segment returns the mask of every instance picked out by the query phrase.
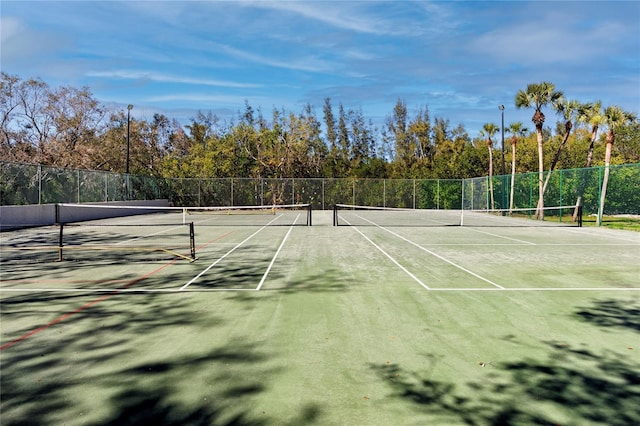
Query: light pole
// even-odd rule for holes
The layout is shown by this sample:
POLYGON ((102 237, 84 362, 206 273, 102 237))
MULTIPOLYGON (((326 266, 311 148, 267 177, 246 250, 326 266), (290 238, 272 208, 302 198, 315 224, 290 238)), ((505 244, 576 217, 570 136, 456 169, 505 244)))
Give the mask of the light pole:
POLYGON ((130 104, 127 107, 127 133, 126 142, 127 146, 126 157, 126 173, 128 176, 129 172, 130 152, 130 112, 134 105, 130 104))
POLYGON ((127 107, 127 129, 126 142, 127 146, 126 157, 126 181, 125 200, 129 201, 130 189, 129 165, 130 161, 130 112, 134 105, 130 104, 127 107))
POLYGON ((501 137, 502 159, 502 174, 504 177, 505 173, 505 160, 504 139, 504 105, 500 105, 499 108, 501 112, 501 137))
POLYGON ((504 105, 500 105, 499 108, 501 112, 501 140, 502 162, 502 186, 501 184, 502 190, 502 208, 504 208, 506 200, 505 199, 506 194, 505 191, 505 158, 504 135, 504 105))

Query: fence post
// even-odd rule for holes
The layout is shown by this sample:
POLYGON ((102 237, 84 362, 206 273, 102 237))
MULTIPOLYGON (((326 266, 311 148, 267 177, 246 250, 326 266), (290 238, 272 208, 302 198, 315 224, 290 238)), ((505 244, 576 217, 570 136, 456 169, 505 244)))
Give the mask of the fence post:
POLYGON ((416 209, 416 180, 414 177, 413 182, 413 209, 416 209))
POLYGON ((37 173, 38 175, 38 204, 42 204, 42 165, 38 165, 37 173))
POLYGON ((597 222, 598 226, 601 226, 603 212, 602 205, 602 187, 603 181, 602 183, 603 178, 602 173, 603 175, 603 167, 599 165, 598 170, 598 201, 597 218, 597 222))
MULTIPOLYGON (((562 189, 563 183, 563 172, 564 171, 560 170, 559 177, 559 200, 560 206, 563 206, 563 193, 562 195, 563 187, 562 189)), ((562 222, 562 212, 563 214, 562 208, 559 213, 560 215, 559 221, 562 222)))
POLYGON ((486 187, 486 201, 485 199, 486 205, 486 210, 490 210, 491 207, 490 202, 490 193, 491 191, 489 189, 491 184, 490 179, 487 175, 485 183, 486 187))
POLYGON ((529 208, 532 208, 533 192, 533 174, 534 173, 530 172, 528 173, 530 178, 529 180, 530 186, 529 184, 530 189, 529 194, 530 195, 529 200, 529 208))
POLYGON ((198 206, 202 207, 201 190, 201 179, 198 179, 198 206))
POLYGON ((355 178, 352 182, 352 205, 356 205, 355 198, 355 189, 356 183, 355 178))
POLYGON ((386 179, 383 179, 383 207, 386 207, 386 179))

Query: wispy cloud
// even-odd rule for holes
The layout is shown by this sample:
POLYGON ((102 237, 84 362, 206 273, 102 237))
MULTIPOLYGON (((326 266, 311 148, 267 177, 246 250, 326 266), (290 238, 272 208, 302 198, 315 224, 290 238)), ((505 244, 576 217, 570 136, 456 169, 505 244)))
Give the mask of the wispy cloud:
POLYGON ((86 75, 90 77, 131 80, 144 80, 165 83, 210 86, 233 88, 257 88, 263 86, 259 84, 247 83, 240 83, 231 81, 227 81, 179 76, 146 71, 124 70, 119 70, 115 71, 95 71, 87 72, 86 75))
MULTIPOLYGON (((542 9, 537 1, 367 1, 363 0, 295 1, 99 1, 40 1, 36 3, 3 0, 1 22, 2 70, 25 78, 40 77, 51 85, 88 85, 99 99, 170 111, 206 108, 218 112, 243 110, 245 99, 255 106, 295 109, 307 103, 320 107, 327 96, 349 109, 362 109, 368 116, 379 118, 392 113, 394 103, 401 97, 410 108, 428 106, 433 115, 472 126, 495 119, 500 103, 508 107, 508 121, 517 116, 512 103, 516 92, 532 82, 549 80, 569 96, 585 101, 600 99, 638 112, 640 30, 637 23, 640 7, 639 1, 587 2, 548 2, 542 9)), ((522 112, 522 121, 530 122, 529 112, 522 112)))
POLYGON ((283 12, 299 15, 305 18, 324 23, 336 28, 364 33, 375 34, 381 35, 394 33, 393 29, 388 27, 384 22, 370 15, 363 15, 363 13, 358 7, 358 3, 348 2, 300 2, 286 1, 264 2, 243 2, 242 5, 275 10, 283 12))
MULTIPOLYGON (((235 105, 240 104, 248 98, 242 96, 222 95, 211 95, 199 93, 180 93, 178 94, 172 94, 146 97, 143 101, 151 104, 168 102, 208 104, 235 105)), ((263 97, 253 97, 251 102, 263 103, 269 99, 263 97)))
POLYGON ((218 51, 242 60, 255 64, 266 66, 295 70, 315 72, 328 72, 335 68, 335 64, 318 58, 311 54, 303 55, 290 56, 285 53, 277 56, 272 54, 270 55, 265 55, 227 45, 219 44, 212 44, 218 51))
POLYGON ((36 62, 44 55, 49 55, 56 52, 69 43, 69 39, 61 35, 50 34, 32 29, 23 19, 10 16, 0 16, 0 34, 1 52, 3 65, 16 61, 22 63, 27 62, 31 63, 36 62))
POLYGON ((468 50, 492 58, 509 62, 547 64, 562 61, 570 61, 574 63, 591 61, 599 55, 612 48, 611 34, 617 32, 616 25, 611 23, 605 23, 600 27, 591 31, 581 33, 578 38, 574 29, 563 27, 541 27, 536 23, 521 23, 516 26, 504 27, 481 35, 470 42, 468 50))

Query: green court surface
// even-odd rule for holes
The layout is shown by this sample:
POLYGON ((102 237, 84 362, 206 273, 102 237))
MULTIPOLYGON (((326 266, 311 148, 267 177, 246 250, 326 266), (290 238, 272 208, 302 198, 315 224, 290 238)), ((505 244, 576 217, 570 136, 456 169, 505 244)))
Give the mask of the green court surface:
POLYGON ((69 230, 61 262, 56 251, 57 227, 2 233, 1 298, 1 424, 83 425, 126 424, 223 425, 493 425, 500 424, 623 425, 640 424, 640 233, 590 228, 539 227, 332 226, 332 211, 313 211, 313 226, 297 226, 298 216, 279 227, 276 222, 212 224, 209 217, 194 217, 196 260, 190 261, 188 228, 168 226, 156 230, 146 217, 128 218, 132 227, 95 226, 69 230))

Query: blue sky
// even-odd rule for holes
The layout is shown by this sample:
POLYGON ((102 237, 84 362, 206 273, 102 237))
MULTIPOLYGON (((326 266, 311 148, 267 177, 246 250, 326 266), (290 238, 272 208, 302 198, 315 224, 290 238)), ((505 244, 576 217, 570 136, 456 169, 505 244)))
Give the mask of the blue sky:
MULTIPOLYGON (((431 116, 449 119, 452 126, 462 123, 473 138, 485 122, 500 123, 499 105, 505 104, 505 124, 518 120, 531 127, 531 111, 514 109, 515 94, 529 83, 550 81, 569 98, 583 102, 601 100, 605 106, 615 104, 640 116, 640 2, 632 1, 347 1, 4 1, 0 2, 1 26, 1 71, 24 78, 39 77, 51 86, 89 87, 95 98, 118 109, 134 104, 133 117, 150 119, 157 111, 186 124, 199 111, 212 112, 223 120, 232 120, 247 102, 269 119, 274 107, 298 114, 310 102, 321 120, 324 98, 330 97, 336 110, 340 102, 347 109, 361 109, 366 118, 381 126, 399 98, 405 101, 411 117, 419 108, 428 107, 431 116)), ((548 110, 547 124, 555 123, 557 117, 548 110)))

